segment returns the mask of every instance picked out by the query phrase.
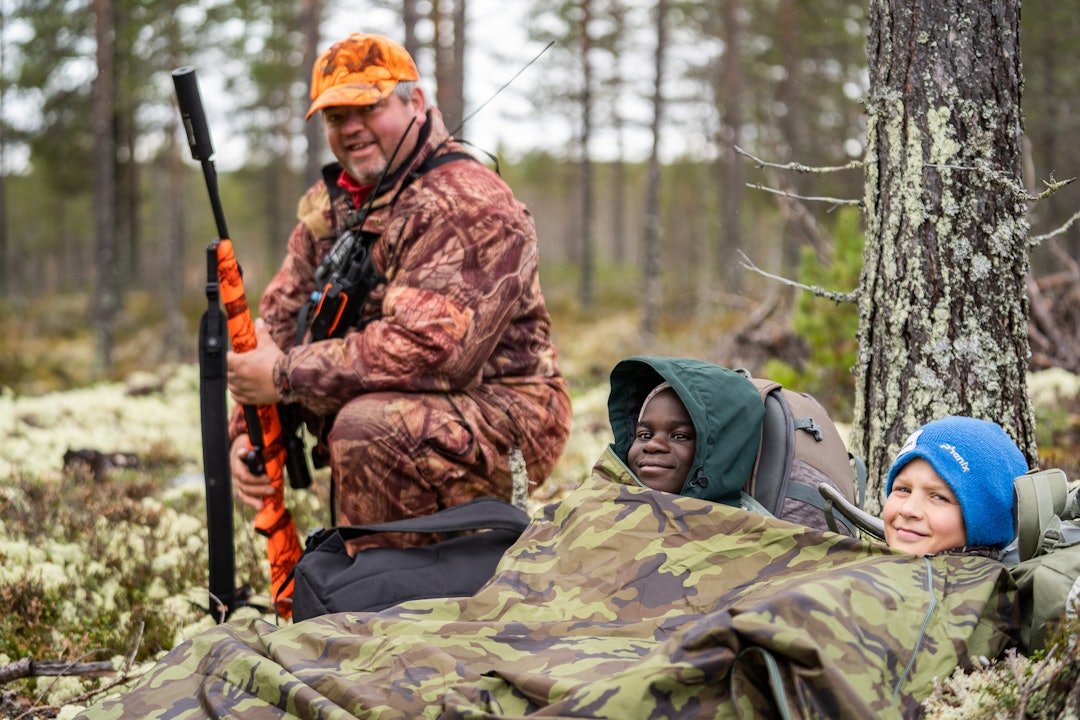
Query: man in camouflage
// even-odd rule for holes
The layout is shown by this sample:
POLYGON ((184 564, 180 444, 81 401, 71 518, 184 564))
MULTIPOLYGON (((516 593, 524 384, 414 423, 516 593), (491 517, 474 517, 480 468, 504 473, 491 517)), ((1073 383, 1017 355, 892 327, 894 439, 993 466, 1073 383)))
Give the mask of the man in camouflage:
MULTIPOLYGON (((565 447, 570 423, 570 400, 550 336, 550 320, 538 278, 538 247, 532 217, 501 179, 480 162, 462 156, 462 147, 451 137, 437 109, 426 104, 412 57, 399 45, 378 35, 354 34, 330 47, 314 65, 309 118, 321 110, 329 145, 338 161, 324 168, 324 179, 310 188, 299 204, 299 223, 291 235, 285 260, 261 299, 257 350, 228 357, 229 388, 236 402, 246 404, 296 403, 319 439, 318 456, 330 465, 339 524, 373 523, 427 514, 478 496, 511 497, 510 454, 520 449, 533 489, 548 475, 565 447), (354 324, 343 336, 311 341, 297 318, 317 289, 314 273, 344 228, 357 217, 363 218, 355 233, 374 239, 371 252, 378 277, 354 324)), ((231 423, 233 475, 239 499, 257 508, 272 490, 265 476, 254 476, 242 461, 250 444, 239 412, 231 423)), ((425 542, 425 537, 378 538, 387 544, 425 542)))

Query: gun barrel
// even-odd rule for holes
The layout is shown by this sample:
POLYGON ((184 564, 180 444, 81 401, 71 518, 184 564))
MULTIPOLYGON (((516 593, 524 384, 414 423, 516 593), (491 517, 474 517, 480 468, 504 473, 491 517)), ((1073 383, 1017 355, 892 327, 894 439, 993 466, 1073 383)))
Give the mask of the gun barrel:
POLYGON ((195 67, 186 66, 175 70, 172 73, 178 103, 186 134, 193 158, 198 161, 211 160, 214 154, 213 146, 199 87, 195 67))
POLYGON ((186 65, 172 72, 178 104, 193 158, 201 163, 211 203, 219 238, 228 239, 229 235, 218 191, 216 170, 212 159, 214 152, 195 69, 186 65))

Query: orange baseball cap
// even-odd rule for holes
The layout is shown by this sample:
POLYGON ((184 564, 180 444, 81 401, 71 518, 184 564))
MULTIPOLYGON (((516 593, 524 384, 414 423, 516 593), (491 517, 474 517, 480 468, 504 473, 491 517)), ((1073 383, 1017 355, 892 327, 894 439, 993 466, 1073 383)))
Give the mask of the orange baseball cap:
POLYGON ((420 78, 411 55, 399 44, 383 36, 374 34, 353 33, 348 37, 334 44, 320 56, 313 66, 311 89, 312 103, 306 115, 307 120, 317 111, 326 107, 345 105, 373 105, 389 95, 399 81, 414 81, 420 78))

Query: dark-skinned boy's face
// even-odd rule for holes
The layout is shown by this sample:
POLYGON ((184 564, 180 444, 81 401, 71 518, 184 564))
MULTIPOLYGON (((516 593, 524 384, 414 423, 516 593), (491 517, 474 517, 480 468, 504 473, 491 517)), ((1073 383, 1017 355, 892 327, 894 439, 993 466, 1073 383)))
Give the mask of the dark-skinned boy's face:
POLYGON ((691 470, 696 448, 695 429, 688 412, 673 390, 667 389, 652 397, 637 425, 635 438, 628 452, 628 466, 642 483, 651 488, 668 492, 679 493, 691 470))

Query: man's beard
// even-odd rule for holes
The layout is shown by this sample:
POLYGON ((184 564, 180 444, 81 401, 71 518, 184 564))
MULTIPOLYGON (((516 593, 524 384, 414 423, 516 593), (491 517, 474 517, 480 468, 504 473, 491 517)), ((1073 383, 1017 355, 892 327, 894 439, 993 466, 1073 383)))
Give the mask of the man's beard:
POLYGON ((388 162, 385 156, 381 152, 378 155, 358 162, 350 162, 344 166, 345 170, 361 185, 374 185, 379 181, 386 169, 388 162))

